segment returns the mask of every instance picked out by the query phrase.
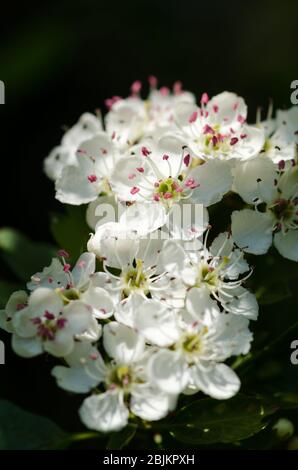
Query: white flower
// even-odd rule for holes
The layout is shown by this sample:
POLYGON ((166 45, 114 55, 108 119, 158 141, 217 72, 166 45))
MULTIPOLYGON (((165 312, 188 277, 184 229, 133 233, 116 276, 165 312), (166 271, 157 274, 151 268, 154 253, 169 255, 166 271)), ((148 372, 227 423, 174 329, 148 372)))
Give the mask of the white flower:
POLYGON ((129 312, 133 307, 131 303, 134 294, 139 294, 144 298, 148 297, 160 299, 162 298, 171 305, 179 306, 181 294, 181 287, 178 282, 174 278, 170 279, 160 265, 159 260, 160 255, 163 245, 163 240, 159 239, 147 238, 143 239, 135 238, 134 234, 125 230, 122 226, 116 223, 112 223, 101 226, 91 238, 88 243, 88 249, 103 260, 103 268, 107 276, 104 287, 112 296, 114 292, 114 301, 118 306, 116 317, 121 312, 125 304, 126 317, 131 318, 129 312))
POLYGON ((268 157, 275 163, 291 160, 296 160, 298 137, 298 111, 297 106, 294 106, 286 111, 277 110, 276 115, 276 119, 270 119, 271 109, 269 111, 269 115, 267 120, 258 124, 258 127, 263 128, 265 132, 265 142, 262 151, 268 157))
POLYGON ((225 310, 236 315, 242 315, 250 319, 257 319, 258 305, 254 295, 241 286, 250 274, 249 267, 243 256, 243 252, 236 247, 229 233, 221 233, 212 243, 208 251, 206 247, 207 239, 206 235, 204 246, 196 251, 187 251, 180 245, 172 241, 166 242, 161 256, 163 265, 170 275, 180 277, 185 286, 186 292, 186 308, 195 315, 199 311, 208 318, 212 318, 219 313, 218 304, 225 310))
MULTIPOLYGON (((39 287, 46 287, 55 290, 60 296, 65 305, 74 301, 79 300, 85 303, 92 311, 94 318, 103 319, 109 318, 113 313, 114 305, 110 296, 103 288, 102 281, 102 277, 95 272, 95 255, 92 253, 83 253, 80 257, 72 270, 70 265, 65 260, 62 256, 63 264, 56 258, 53 259, 51 265, 47 267, 40 273, 36 273, 31 277, 31 281, 27 285, 28 289, 33 290, 39 287)), ((94 324, 94 333, 96 336, 96 321, 94 324)))
POLYGON ((105 132, 99 132, 90 139, 82 141, 76 151, 76 161, 72 164, 65 166, 62 171, 56 182, 56 198, 61 202, 74 205, 78 205, 88 203, 96 199, 100 193, 110 193, 109 179, 117 159, 118 159, 118 151, 112 141, 105 132))
POLYGON ((126 99, 119 99, 115 101, 110 110, 105 117, 105 121, 106 131, 117 147, 122 150, 134 144, 144 133, 144 129, 148 119, 146 109, 145 102, 135 95, 126 99))
POLYGON ((78 301, 74 302, 65 307, 61 298, 56 292, 44 287, 40 287, 33 291, 28 300, 27 304, 14 313, 12 320, 13 335, 12 340, 12 346, 15 352, 21 356, 26 357, 32 357, 40 354, 45 351, 55 356, 60 357, 70 354, 74 346, 75 336, 83 334, 93 327, 92 315, 86 305, 78 301))
POLYGON ((28 294, 24 291, 15 291, 10 297, 7 302, 4 310, 0 310, 0 327, 9 333, 14 333, 13 321, 12 320, 16 313, 26 307, 28 302, 28 294))
POLYGON ((183 103, 176 107, 176 121, 178 126, 185 137, 186 143, 194 153, 198 157, 205 160, 213 159, 228 160, 234 159, 239 160, 246 160, 258 154, 262 148, 264 143, 264 135, 263 131, 255 127, 250 126, 246 124, 247 110, 244 100, 233 93, 227 92, 223 92, 210 100, 205 92, 201 100, 201 107, 199 108, 193 105, 183 103))
POLYGON ((182 85, 181 82, 176 82, 173 87, 173 91, 166 87, 162 87, 159 89, 153 86, 146 102, 148 113, 148 119, 149 121, 146 127, 145 131, 147 135, 152 135, 156 137, 168 131, 177 131, 177 127, 174 121, 174 111, 178 104, 183 103, 195 103, 195 96, 191 93, 182 89, 182 85))
POLYGON ((88 113, 84 113, 79 119, 77 123, 67 131, 65 132, 60 145, 54 148, 44 162, 44 168, 45 172, 49 178, 55 181, 61 174, 62 171, 65 166, 76 164, 76 158, 75 154, 80 143, 90 138, 98 132, 102 130, 102 124, 100 119, 92 114, 88 113))
POLYGON ((236 354, 247 353, 250 347, 251 335, 248 329, 248 319, 230 314, 219 314, 208 322, 205 317, 198 314, 196 320, 185 312, 182 316, 179 339, 173 343, 169 349, 161 349, 153 355, 149 361, 149 373, 152 381, 164 392, 179 393, 185 390, 202 391, 213 398, 220 399, 228 399, 235 395, 240 387, 240 381, 234 371, 222 362, 232 355, 236 354))
POLYGON ((266 253, 273 242, 275 246, 281 255, 294 261, 298 261, 298 165, 293 166, 286 170, 278 172, 274 164, 267 157, 259 157, 236 168, 235 179, 235 189, 245 201, 256 206, 260 206, 261 210, 246 209, 232 213, 232 229, 233 237, 238 246, 249 253, 260 254, 266 253))
POLYGON ((97 372, 87 369, 90 375, 97 378, 98 383, 102 383, 105 391, 103 393, 86 398, 80 410, 80 416, 84 424, 89 428, 104 432, 117 431, 125 427, 128 421, 129 411, 142 418, 150 421, 162 419, 174 405, 175 398, 166 393, 162 393, 148 382, 146 367, 147 360, 144 348, 144 339, 133 330, 114 321, 104 327, 104 346, 112 361, 106 365, 99 359, 97 372))

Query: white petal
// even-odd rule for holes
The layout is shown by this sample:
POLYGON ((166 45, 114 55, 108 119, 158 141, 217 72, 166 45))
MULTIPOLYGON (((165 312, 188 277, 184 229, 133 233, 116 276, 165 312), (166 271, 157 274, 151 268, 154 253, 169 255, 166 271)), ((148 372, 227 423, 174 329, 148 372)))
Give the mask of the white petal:
POLYGON ((37 338, 22 338, 15 334, 12 337, 12 347, 15 353, 22 357, 26 358, 30 358, 39 355, 43 352, 42 344, 40 340, 37 338))
POLYGON ((72 146, 66 146, 60 145, 62 146, 56 146, 49 154, 44 161, 44 170, 46 174, 51 180, 56 181, 61 175, 63 168, 68 165, 76 165, 76 161, 77 162, 75 153, 76 147, 72 146))
POLYGON ((251 159, 259 154, 263 147, 264 146, 265 138, 263 130, 256 127, 246 125, 242 127, 242 131, 247 137, 241 141, 240 145, 235 146, 234 149, 233 156, 240 159, 245 160, 251 159))
POLYGON ((186 296, 186 307, 189 313, 196 319, 201 322, 205 324, 209 324, 219 315, 219 310, 216 302, 211 299, 208 289, 204 288, 198 288, 194 287, 189 290, 186 296))
POLYGON ((137 416, 144 420, 153 421, 161 419, 165 417, 173 406, 173 402, 176 403, 176 397, 165 394, 147 384, 139 384, 134 387, 130 403, 130 408, 132 412, 137 416))
POLYGON ((144 341, 141 335, 132 329, 124 325, 122 325, 116 322, 111 322, 104 326, 103 341, 105 349, 109 355, 119 363, 125 364, 129 364, 139 359, 144 351, 144 341))
POLYGON ((247 107, 242 97, 240 97, 233 93, 225 91, 213 97, 208 103, 206 108, 209 113, 209 118, 211 123, 216 124, 222 124, 221 131, 223 132, 228 131, 229 133, 231 126, 235 131, 242 125, 237 118, 240 114, 243 119, 246 119, 247 113, 247 107), (215 113, 214 106, 219 108, 215 113))
POLYGON ((85 399, 79 411, 80 418, 87 428, 102 432, 118 431, 126 426, 129 414, 128 410, 124 404, 122 395, 117 392, 112 392, 108 391, 99 395, 94 395, 85 399))
POLYGON ((192 198, 193 200, 202 204, 206 207, 220 201, 224 195, 230 190, 232 183, 231 167, 225 162, 221 161, 210 160, 196 167, 190 172, 189 177, 193 177, 199 186, 196 190, 195 188, 192 198))
POLYGON ((84 140, 89 138, 97 132, 102 130, 102 124, 100 119, 96 116, 90 113, 83 113, 80 117, 77 123, 68 130, 64 135, 62 139, 62 145, 69 147, 75 146, 76 147, 84 140))
POLYGON ((83 367, 72 367, 56 366, 51 370, 51 375, 54 376, 57 381, 57 385, 61 388, 67 391, 78 393, 86 393, 96 386, 98 382, 87 374, 83 367))
POLYGON ((298 262, 298 230, 290 230, 284 234, 281 232, 276 233, 274 237, 274 244, 277 249, 282 256, 286 258, 298 262))
POLYGON ((67 321, 65 325, 65 329, 69 330, 73 335, 78 335, 84 333, 88 330, 90 326, 93 326, 92 322, 92 313, 90 309, 85 303, 79 300, 70 302, 65 308, 64 306, 63 316, 67 321))
POLYGON ((42 272, 38 272, 31 276, 31 281, 27 283, 27 288, 30 290, 34 290, 39 287, 45 287, 54 290, 57 288, 66 287, 69 281, 67 274, 63 270, 63 266, 61 262, 57 258, 53 258, 50 266, 44 268, 42 272))
POLYGON ((83 253, 79 258, 74 267, 72 271, 72 275, 74 286, 78 289, 82 289, 88 284, 90 276, 94 273, 95 269, 95 265, 96 259, 95 255, 92 253, 83 253))
POLYGON ((233 238, 239 247, 243 249, 244 251, 258 255, 266 253, 271 245, 272 241, 272 228, 273 224, 272 219, 267 213, 262 213, 248 209, 244 209, 241 211, 234 211, 232 214, 232 234, 233 238))
POLYGON ((147 203, 138 202, 126 208, 120 218, 120 224, 126 228, 126 230, 136 231, 138 236, 141 237, 153 232, 159 228, 164 226, 168 218, 167 213, 165 208, 162 204, 153 202, 149 204, 147 203))
POLYGON ((226 311, 228 311, 236 315, 242 315, 251 320, 256 320, 258 316, 258 304, 255 295, 250 292, 242 287, 240 286, 234 289, 227 289, 226 293, 229 295, 225 296, 225 292, 224 288, 220 291, 219 295, 222 302, 226 311), (229 297, 232 295, 234 296, 233 298, 229 297))
POLYGON ((93 313, 95 317, 100 319, 104 319, 108 318, 113 315, 114 308, 114 304, 110 296, 105 289, 98 287, 91 287, 81 295, 81 300, 85 303, 93 308, 93 313))
POLYGON ((33 317, 43 315, 46 310, 54 314, 58 314, 63 308, 63 303, 60 296, 56 292, 52 290, 47 288, 42 287, 33 291, 29 298, 28 306, 33 313, 33 317))
POLYGON ((63 168, 61 175, 56 182, 56 197, 59 201, 67 204, 78 205, 88 203, 96 199, 102 188, 102 185, 100 175, 95 174, 94 164, 90 159, 82 155, 78 158, 78 165, 76 166, 71 165, 63 168), (88 176, 90 176, 95 175, 97 179, 96 181, 89 181, 88 176))
POLYGON ((186 255, 183 249, 179 243, 171 240, 164 242, 163 249, 160 256, 161 260, 161 264, 167 272, 174 276, 180 276, 183 269, 184 269, 186 261, 186 255))
POLYGON ((52 355, 56 357, 62 357, 70 354, 74 346, 74 341, 72 333, 66 328, 59 331, 55 335, 55 339, 51 340, 44 341, 43 345, 45 350, 52 355))
POLYGON ((118 223, 108 223, 101 226, 97 229, 95 234, 89 241, 87 246, 89 251, 93 252, 98 256, 105 259, 105 262, 107 266, 115 267, 121 269, 121 270, 127 266, 131 265, 138 251, 139 243, 134 234, 131 232, 124 226, 118 223))
POLYGON ((206 394, 213 398, 221 400, 222 399, 227 399, 232 397, 239 391, 240 385, 240 381, 238 377, 232 369, 224 364, 215 364, 208 367, 192 366, 192 379, 197 387, 206 394))
POLYGON ((237 165, 234 170, 234 190, 247 202, 251 204, 262 201, 268 202, 272 201, 276 192, 276 188, 274 182, 277 176, 276 167, 270 159, 264 156, 258 156, 252 160, 237 165))
POLYGON ((165 349, 161 349, 160 351, 153 355, 149 361, 148 367, 149 375, 153 383, 154 383, 163 391, 170 394, 180 393, 187 385, 189 376, 187 364, 183 357, 178 353, 165 349))
POLYGON ((177 322, 177 318, 174 312, 170 310, 160 302, 153 300, 144 300, 142 304, 139 307, 136 315, 135 316, 135 326, 141 334, 143 334, 146 340, 152 344, 157 345, 161 347, 165 346, 169 346, 179 339, 179 330, 177 322))

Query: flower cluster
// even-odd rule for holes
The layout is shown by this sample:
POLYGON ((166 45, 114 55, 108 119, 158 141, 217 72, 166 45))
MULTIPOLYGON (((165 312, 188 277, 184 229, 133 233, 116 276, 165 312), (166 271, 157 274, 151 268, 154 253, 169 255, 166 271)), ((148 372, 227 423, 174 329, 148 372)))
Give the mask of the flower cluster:
POLYGON ((247 108, 244 100, 233 93, 224 92, 210 99, 204 92, 197 105, 194 95, 183 90, 180 81, 174 84, 173 90, 163 87, 158 89, 156 77, 149 77, 150 93, 146 100, 141 99, 141 82, 133 83, 130 96, 124 99, 116 96, 106 100, 108 111, 103 122, 100 115, 83 114, 77 123, 65 133, 60 144, 45 160, 45 172, 55 182, 57 199, 63 203, 75 205, 87 204, 86 217, 92 231, 86 250, 72 267, 65 250, 60 250, 50 265, 32 276, 25 291, 14 292, 0 316, 0 326, 12 335, 12 347, 19 356, 32 357, 46 352, 62 361, 51 370, 58 385, 67 391, 90 395, 85 398, 79 411, 83 423, 89 428, 104 432, 117 431, 126 426, 131 415, 147 421, 160 420, 175 408, 180 394, 204 393, 215 399, 228 399, 239 391, 240 381, 232 367, 231 357, 249 353, 252 337, 250 322, 258 319, 258 306, 255 295, 244 286, 252 271, 244 252, 259 255, 267 252, 272 242, 282 256, 298 262, 298 181, 297 148, 298 108, 277 112, 275 120, 269 115, 265 122, 260 119, 253 125, 247 124, 247 108), (222 200, 228 194, 237 193, 246 205, 243 209, 233 211, 228 229, 214 236, 209 223, 208 208, 222 200), (120 219, 107 221, 98 216, 108 203, 113 208, 120 203, 122 213, 120 219), (177 208, 184 214, 188 206, 201 209, 199 220, 191 215, 182 222, 173 216, 177 208))

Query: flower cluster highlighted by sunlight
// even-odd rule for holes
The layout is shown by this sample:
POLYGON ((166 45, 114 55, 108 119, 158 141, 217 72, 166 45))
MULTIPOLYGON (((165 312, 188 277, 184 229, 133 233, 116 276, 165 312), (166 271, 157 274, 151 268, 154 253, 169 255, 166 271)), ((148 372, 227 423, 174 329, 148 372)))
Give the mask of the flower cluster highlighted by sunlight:
POLYGON ((57 385, 68 392, 84 394, 78 414, 86 427, 101 432, 120 431, 130 420, 155 421, 163 419, 176 408, 180 395, 203 393, 216 400, 227 400, 239 392, 241 382, 233 367, 231 358, 248 354, 252 341, 251 323, 258 320, 259 309, 255 293, 246 286, 254 275, 249 256, 266 254, 272 244, 283 257, 298 262, 298 172, 297 168, 298 118, 296 111, 278 111, 274 120, 271 108, 265 122, 258 115, 255 123, 247 124, 247 107, 242 97, 226 91, 211 98, 204 91, 198 100, 177 81, 171 89, 157 86, 156 77, 149 77, 150 92, 144 100, 141 95, 142 85, 139 81, 133 83, 129 98, 114 96, 106 100, 107 115, 84 113, 74 126, 66 131, 59 145, 52 150, 44 164, 45 173, 55 182, 56 198, 62 203, 70 205, 86 205, 86 219, 93 233, 74 264, 65 249, 60 249, 51 264, 32 274, 25 290, 14 292, 0 314, 0 327, 11 334, 12 347, 17 355, 28 358, 47 353, 57 359, 51 373, 57 385), (239 204, 226 211, 225 227, 217 231, 211 226, 216 225, 214 205, 236 194, 239 204), (107 204, 121 206, 122 214, 118 220, 107 220, 97 215, 106 210, 107 204), (200 219, 174 217, 177 207, 185 217, 187 207, 201 207, 200 219), (164 236, 166 226, 169 237, 164 236))

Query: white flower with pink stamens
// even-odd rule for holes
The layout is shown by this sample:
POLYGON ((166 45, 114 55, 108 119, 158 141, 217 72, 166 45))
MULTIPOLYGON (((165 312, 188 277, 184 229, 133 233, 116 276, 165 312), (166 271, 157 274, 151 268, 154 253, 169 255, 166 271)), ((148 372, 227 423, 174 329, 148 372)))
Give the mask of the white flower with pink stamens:
POLYGON ((186 143, 197 157, 204 160, 216 159, 217 160, 246 160, 255 156, 260 152, 264 144, 264 135, 263 131, 257 128, 246 124, 247 114, 247 108, 243 99, 235 94, 227 91, 215 96, 210 101, 206 92, 202 95, 200 107, 184 103, 177 106, 175 113, 175 120, 183 135, 186 143))
POLYGON ((230 314, 218 314, 210 321, 198 310, 195 318, 186 311, 181 313, 178 338, 171 343, 168 348, 161 348, 151 356, 148 366, 149 375, 153 383, 164 392, 176 394, 190 391, 194 393, 201 391, 213 398, 221 400, 230 398, 238 392, 240 387, 240 381, 234 371, 223 362, 233 355, 249 352, 252 336, 248 328, 248 319, 230 314))
POLYGON ((100 118, 90 113, 84 113, 79 119, 77 123, 64 133, 60 145, 54 148, 44 162, 44 170, 48 177, 54 181, 59 178, 65 166, 76 164, 76 152, 82 142, 93 137, 98 132, 102 131, 102 123, 100 118))
POLYGON ((283 165, 278 168, 269 158, 264 156, 238 166, 235 172, 235 189, 242 198, 248 203, 255 206, 255 210, 248 208, 232 212, 232 231, 234 240, 245 252, 256 254, 265 254, 273 243, 282 256, 297 262, 298 260, 298 166, 294 165, 284 171, 283 165))
POLYGON ((62 263, 56 257, 52 261, 51 265, 47 267, 41 272, 35 274, 31 277, 31 281, 27 285, 28 289, 33 290, 41 287, 45 287, 54 290, 61 298, 66 305, 74 301, 79 300, 86 304, 96 319, 106 319, 113 315, 114 307, 114 303, 111 297, 105 289, 103 289, 101 276, 95 273, 95 255, 92 253, 83 253, 78 260, 73 268, 66 262, 65 257, 66 253, 60 250, 60 254, 62 258, 62 263))
MULTIPOLYGON (((26 304, 15 312, 11 320, 13 329, 12 346, 15 352, 22 357, 31 357, 36 356, 45 351, 54 356, 61 357, 71 353, 75 343, 75 338, 86 333, 90 330, 94 330, 94 322, 92 314, 88 308, 84 303, 77 301, 65 306, 59 294, 48 288, 40 287, 32 292, 26 304)), ((98 326, 98 330, 97 339, 100 335, 100 331, 98 326)))
POLYGON ((148 355, 145 351, 145 344, 142 336, 130 328, 115 322, 112 322, 104 327, 103 340, 105 350, 112 360, 106 365, 101 357, 95 358, 95 365, 87 366, 87 373, 104 387, 104 391, 93 395, 85 399, 79 411, 80 416, 84 424, 89 428, 103 432, 118 431, 127 425, 129 415, 129 411, 142 419, 152 421, 162 419, 175 406, 176 400, 175 396, 159 390, 148 381, 147 370, 148 355))
POLYGON ((165 243, 161 258, 161 263, 172 276, 179 276, 185 287, 185 304, 189 312, 195 315, 197 311, 201 309, 203 315, 209 318, 215 317, 219 312, 219 308, 237 315, 245 316, 249 319, 256 320, 258 313, 258 305, 255 296, 243 287, 244 281, 252 274, 242 252, 236 247, 229 233, 222 233, 215 238, 209 249, 206 248, 208 231, 202 249, 187 251, 180 245, 170 240, 165 243))
POLYGON ((91 139, 81 142, 76 151, 76 161, 71 164, 64 167, 60 175, 56 181, 56 198, 61 202, 74 205, 84 204, 96 200, 101 193, 110 193, 109 179, 114 168, 116 162, 119 158, 119 152, 112 141, 105 132, 101 132, 94 135, 91 139))

